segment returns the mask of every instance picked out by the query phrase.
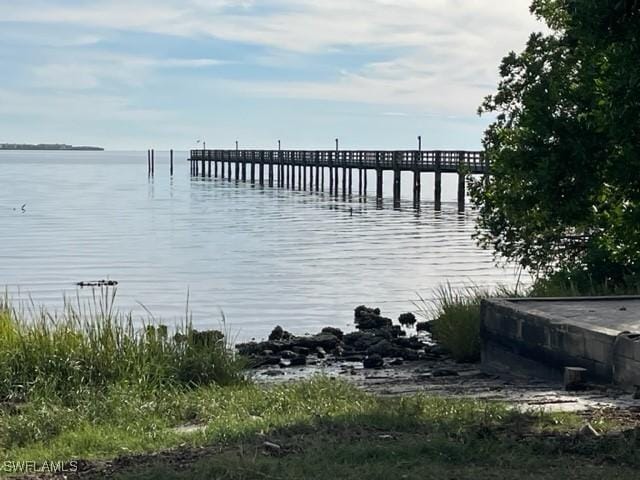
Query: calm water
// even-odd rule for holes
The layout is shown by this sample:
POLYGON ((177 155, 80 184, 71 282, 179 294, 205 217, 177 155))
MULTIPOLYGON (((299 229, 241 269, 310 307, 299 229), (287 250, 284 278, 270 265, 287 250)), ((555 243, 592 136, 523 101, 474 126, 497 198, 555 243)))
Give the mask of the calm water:
MULTIPOLYGON (((490 253, 478 249, 471 238, 474 228, 474 213, 456 214, 456 175, 443 175, 443 212, 435 214, 432 203, 433 177, 423 175, 423 203, 419 213, 412 209, 410 176, 403 177, 403 194, 406 198, 401 209, 394 210, 388 197, 380 210, 372 198, 365 204, 356 198, 346 202, 330 198, 328 194, 295 192, 213 179, 190 179, 186 152, 176 153, 176 175, 170 179, 167 152, 157 152, 155 180, 146 179, 146 152, 0 152, 0 285, 5 286, 14 302, 29 301, 60 310, 64 296, 76 298, 75 282, 108 279, 119 281, 117 306, 136 315, 147 315, 142 305, 154 315, 170 323, 184 317, 188 295, 194 323, 202 328, 219 326, 221 309, 233 331, 242 339, 265 336, 276 323, 296 333, 315 331, 326 325, 346 326, 352 321, 352 309, 361 303, 380 306, 390 317, 415 308, 412 302, 420 295, 432 299, 434 288, 448 281, 455 285, 474 283, 486 286, 515 283, 515 270, 495 268, 490 253)), ((391 179, 385 177, 385 195, 390 195, 391 179)), ((368 180, 370 194, 376 183, 372 175, 368 180)), ((91 294, 86 288, 79 293, 83 299, 91 294)))

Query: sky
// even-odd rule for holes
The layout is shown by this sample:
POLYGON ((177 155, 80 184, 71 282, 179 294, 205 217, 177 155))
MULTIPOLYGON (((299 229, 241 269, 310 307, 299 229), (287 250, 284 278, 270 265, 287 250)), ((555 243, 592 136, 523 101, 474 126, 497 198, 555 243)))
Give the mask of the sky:
POLYGON ((532 32, 543 28, 529 12, 530 0, 9 0, 0 0, 0 142, 96 144, 111 149, 189 149, 202 139, 212 148, 232 148, 237 140, 242 148, 273 148, 280 139, 284 148, 331 148, 338 137, 342 148, 414 149, 417 135, 423 136, 423 148, 480 149, 481 136, 491 118, 476 115, 483 98, 496 90, 500 60, 511 50, 521 50, 532 32))

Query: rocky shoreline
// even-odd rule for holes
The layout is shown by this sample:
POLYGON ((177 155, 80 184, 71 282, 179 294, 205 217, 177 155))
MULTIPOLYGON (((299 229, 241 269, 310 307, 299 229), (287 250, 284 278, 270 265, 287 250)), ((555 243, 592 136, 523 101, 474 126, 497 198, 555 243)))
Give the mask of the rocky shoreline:
POLYGON ((271 366, 284 368, 331 363, 335 361, 359 363, 366 369, 377 369, 423 360, 438 360, 448 357, 446 350, 433 342, 430 334, 431 322, 417 323, 416 317, 411 313, 405 313, 399 316, 397 325, 389 318, 382 316, 379 308, 370 308, 363 305, 356 308, 354 312, 355 332, 346 333, 334 327, 325 327, 318 334, 305 336, 295 336, 278 326, 274 328, 267 341, 243 343, 236 346, 239 353, 249 358, 251 367, 256 368, 271 366), (404 328, 415 329, 415 335, 409 336, 404 328))

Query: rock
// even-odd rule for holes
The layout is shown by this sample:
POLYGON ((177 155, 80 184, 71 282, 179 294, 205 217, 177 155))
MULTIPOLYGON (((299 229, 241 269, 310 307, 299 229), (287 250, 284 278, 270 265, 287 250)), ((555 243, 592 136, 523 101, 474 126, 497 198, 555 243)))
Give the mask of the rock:
POLYGON ((324 359, 326 356, 327 355, 325 350, 321 347, 317 347, 316 350, 316 354, 319 359, 324 359))
POLYGON ((425 346, 419 339, 415 337, 409 338, 399 338, 395 339, 393 343, 399 347, 411 349, 416 350, 422 350, 425 346))
POLYGON ((385 328, 391 328, 393 320, 380 316, 380 309, 372 309, 365 306, 360 306, 355 309, 355 315, 354 319, 357 330, 367 330, 385 328))
POLYGON ((326 327, 321 330, 321 333, 325 333, 333 335, 339 339, 339 340, 343 340, 344 334, 340 329, 332 327, 326 327))
POLYGON ((432 376, 435 377, 446 377, 459 376, 458 372, 454 370, 445 368, 441 368, 433 371, 432 372, 432 376))
POLYGON ((353 355, 349 355, 342 357, 342 360, 346 362, 361 362, 364 360, 365 356, 360 354, 351 354, 353 355))
POLYGON ((410 349, 404 348, 406 349, 396 349, 396 355, 399 356, 406 361, 417 361, 420 359, 420 355, 417 351, 410 349))
POLYGON ((290 366, 303 366, 307 364, 307 360, 306 356, 302 355, 297 355, 289 360, 290 364, 290 366))
POLYGON ((397 348, 393 344, 387 340, 382 339, 375 344, 368 348, 366 352, 368 356, 375 354, 379 355, 382 357, 391 357, 395 356, 397 348))
POLYGON ((276 326, 272 331, 269 336, 267 340, 272 341, 282 340, 285 332, 281 326, 276 326))
POLYGON ((286 373, 281 370, 267 370, 262 373, 262 375, 267 376, 277 376, 286 375, 284 374, 286 373))
POLYGON ((423 322, 419 322, 416 324, 416 328, 417 332, 423 332, 432 333, 433 329, 433 322, 431 321, 427 321, 423 322))
POLYGON ((268 355, 270 356, 262 356, 256 357, 250 361, 254 368, 258 368, 263 366, 272 365, 278 365, 280 361, 280 357, 278 356, 268 355))
POLYGON ((291 349, 294 351, 294 352, 300 355, 305 355, 305 356, 309 355, 311 351, 310 348, 306 347, 296 346, 291 349))
POLYGON ((298 354, 291 350, 285 350, 280 352, 280 356, 281 358, 289 360, 297 356, 298 354))
POLYGON ((407 327, 411 327, 416 324, 417 319, 416 318, 414 314, 410 312, 406 313, 404 313, 399 316, 398 321, 401 325, 407 327))
POLYGON ((374 354, 366 357, 363 361, 363 365, 365 369, 372 369, 381 368, 384 364, 383 358, 379 355, 378 354, 374 354))
POLYGON ((296 337, 295 342, 296 346, 307 348, 314 351, 317 347, 321 347, 327 351, 332 351, 339 345, 340 341, 336 336, 331 334, 325 333, 320 334, 311 336, 303 337, 296 337))
POLYGON ((368 332, 354 332, 345 335, 343 340, 345 345, 352 347, 355 351, 365 351, 374 344, 379 342, 380 338, 368 332))
POLYGON ((355 316, 358 317, 358 316, 363 314, 364 313, 369 314, 380 315, 381 313, 380 309, 376 308, 372 309, 363 305, 356 307, 355 312, 355 316))
POLYGON ((282 358, 279 360, 279 364, 280 368, 286 368, 291 366, 291 361, 287 359, 282 358))
POLYGON ((388 363, 390 364, 388 365, 397 366, 403 365, 403 359, 399 358, 397 358, 388 363))

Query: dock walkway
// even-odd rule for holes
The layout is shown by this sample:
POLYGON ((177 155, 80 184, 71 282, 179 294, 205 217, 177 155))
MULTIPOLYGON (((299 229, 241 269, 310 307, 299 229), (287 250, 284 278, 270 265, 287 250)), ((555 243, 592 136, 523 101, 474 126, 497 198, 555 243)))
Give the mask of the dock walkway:
POLYGON ((441 179, 443 173, 458 173, 458 207, 461 212, 465 210, 465 179, 468 174, 489 175, 489 168, 483 151, 392 151, 306 150, 241 150, 199 149, 190 151, 191 176, 211 177, 231 178, 235 170, 235 180, 268 185, 301 190, 324 191, 327 176, 329 192, 337 196, 341 193, 345 197, 352 194, 353 182, 353 168, 358 170, 358 191, 361 196, 367 193, 367 170, 376 171, 376 198, 381 201, 383 193, 383 171, 394 171, 393 192, 394 204, 400 201, 400 180, 402 172, 413 172, 413 201, 419 205, 421 192, 421 172, 435 172, 434 196, 436 209, 441 209, 441 179), (250 172, 247 178, 247 166, 250 172))

